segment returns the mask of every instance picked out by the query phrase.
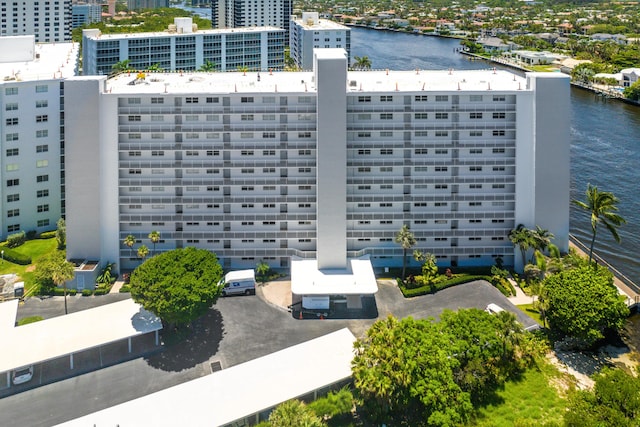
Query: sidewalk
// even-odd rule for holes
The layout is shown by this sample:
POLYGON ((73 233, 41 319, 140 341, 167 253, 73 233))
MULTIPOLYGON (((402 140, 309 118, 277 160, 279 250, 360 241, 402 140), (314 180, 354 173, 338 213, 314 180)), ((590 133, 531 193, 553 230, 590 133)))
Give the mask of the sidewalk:
POLYGON ((530 296, 526 295, 522 290, 517 284, 515 280, 509 277, 509 281, 514 288, 516 292, 516 296, 513 296, 508 298, 511 303, 515 305, 531 304, 535 299, 530 296))
POLYGON ((283 280, 279 281, 266 282, 264 285, 258 285, 257 289, 262 295, 267 302, 274 306, 284 310, 288 310, 288 306, 292 304, 291 283, 289 280, 283 280))

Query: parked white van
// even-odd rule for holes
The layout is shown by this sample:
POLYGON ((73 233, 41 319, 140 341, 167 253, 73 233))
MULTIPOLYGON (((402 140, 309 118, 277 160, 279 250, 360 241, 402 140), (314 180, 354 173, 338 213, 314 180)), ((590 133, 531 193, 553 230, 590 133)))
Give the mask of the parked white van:
POLYGON ((224 284, 222 292, 222 296, 233 295, 237 295, 241 294, 248 295, 255 294, 255 273, 253 269, 244 270, 232 271, 226 274, 220 284, 224 284))
POLYGON ((14 371, 12 381, 14 385, 17 385, 25 383, 31 380, 33 376, 34 369, 32 364, 31 366, 20 368, 14 371))
POLYGON ((505 310, 504 309, 498 305, 494 303, 489 303, 491 304, 488 304, 485 310, 487 312, 491 314, 496 314, 501 312, 505 310))

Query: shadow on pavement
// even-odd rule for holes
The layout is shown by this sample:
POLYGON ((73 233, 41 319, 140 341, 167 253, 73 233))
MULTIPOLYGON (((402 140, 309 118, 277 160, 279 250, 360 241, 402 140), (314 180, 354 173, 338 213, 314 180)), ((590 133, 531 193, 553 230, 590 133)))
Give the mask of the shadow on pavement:
POLYGON ((150 366, 160 370, 177 372, 194 367, 199 364, 207 361, 218 352, 220 343, 224 334, 224 329, 222 315, 217 309, 210 309, 205 315, 193 323, 192 328, 188 330, 184 338, 176 342, 166 346, 165 350, 144 358, 150 366))

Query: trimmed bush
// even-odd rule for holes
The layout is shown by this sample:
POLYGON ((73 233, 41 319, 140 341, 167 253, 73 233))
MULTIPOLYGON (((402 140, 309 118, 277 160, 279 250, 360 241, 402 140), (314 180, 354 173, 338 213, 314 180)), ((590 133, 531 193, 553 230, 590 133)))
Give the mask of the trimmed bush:
MULTIPOLYGON (((53 295, 56 296, 64 296, 64 288, 59 287, 55 287, 53 290, 53 295)), ((67 289, 67 295, 71 296, 75 296, 77 294, 77 290, 75 289, 67 289)))
POLYGON ((36 238, 38 234, 36 230, 29 230, 26 234, 26 240, 32 240, 36 238))
POLYGON ((97 288, 94 292, 94 295, 99 296, 108 294, 110 290, 109 288, 99 287, 101 288, 97 288))
POLYGON ((483 275, 458 275, 443 281, 438 282, 430 285, 426 285, 413 289, 409 289, 402 285, 399 286, 402 293, 405 298, 410 298, 436 292, 447 288, 453 286, 477 280, 481 280, 490 281, 491 277, 483 275))
POLYGON ((14 248, 20 246, 25 243, 26 239, 26 235, 24 231, 20 231, 22 232, 12 234, 7 237, 6 246, 6 247, 10 248, 14 248))
POLYGON ((55 230, 53 231, 49 231, 43 232, 36 238, 43 239, 48 239, 53 238, 56 236, 56 232, 55 230))
POLYGON ((89 296, 93 295, 93 291, 89 289, 83 289, 82 292, 82 296, 89 296))
POLYGON ((28 265, 32 263, 32 259, 30 256, 20 253, 5 246, 1 249, 5 252, 4 253, 3 257, 5 261, 8 261, 20 265, 28 265))
POLYGON ((130 285, 126 284, 123 284, 119 291, 121 293, 130 293, 130 285))

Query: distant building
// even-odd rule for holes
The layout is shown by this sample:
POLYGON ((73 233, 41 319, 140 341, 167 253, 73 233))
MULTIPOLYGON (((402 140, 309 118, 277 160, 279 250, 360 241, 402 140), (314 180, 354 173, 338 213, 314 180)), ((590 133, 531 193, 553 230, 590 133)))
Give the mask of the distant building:
POLYGON ((293 0, 211 0, 211 10, 212 28, 238 28, 259 26, 271 26, 281 28, 285 30, 285 43, 289 43, 290 20, 293 13, 293 0))
POLYGON ((158 8, 165 7, 169 7, 169 0, 127 0, 127 6, 129 10, 153 9, 158 8))
POLYGON ((216 252, 225 269, 253 268, 261 259, 276 268, 290 269, 292 260, 317 260, 317 268, 346 269, 350 261, 368 256, 374 268, 402 266, 402 249, 393 239, 402 225, 408 225, 418 241, 417 247, 435 254, 441 267, 493 265, 497 257, 521 270, 520 259, 507 235, 517 224, 551 230, 561 251, 568 250, 569 214, 569 77, 560 73, 527 73, 524 78, 503 70, 451 71, 347 71, 346 53, 341 49, 316 49, 313 72, 160 73, 146 76, 127 75, 72 78, 65 80, 67 250, 68 256, 116 262, 122 270, 134 269, 141 261, 135 252, 139 244, 149 245, 148 234, 155 229, 162 234, 157 253, 191 245, 216 252), (131 249, 121 243, 130 233, 140 242, 131 249))
POLYGON ((77 4, 72 4, 72 28, 76 28, 92 23, 97 22, 101 22, 102 6, 98 4, 81 3, 77 4))
POLYGON ((103 34, 97 29, 83 30, 83 75, 111 74, 114 64, 128 59, 131 69, 145 70, 157 64, 164 71, 188 71, 199 70, 208 60, 213 66, 213 71, 237 70, 240 66, 252 70, 280 69, 284 67, 284 30, 272 27, 257 27, 237 29, 198 30, 190 18, 176 18, 175 23, 165 32, 151 33, 103 34))
POLYGON ((345 49, 347 53, 348 65, 350 65, 351 51, 351 44, 350 40, 351 30, 347 27, 325 19, 320 19, 317 12, 303 12, 301 20, 293 16, 291 22, 291 28, 289 45, 291 57, 299 68, 306 70, 312 69, 313 65, 313 50, 317 48, 341 48, 345 49))
POLYGON ((58 42, 71 41, 72 17, 72 0, 43 1, 27 0, 11 0, 7 1, 1 0, 0 5, 0 15, 1 21, 0 36, 35 35, 35 43, 48 42, 58 42))
POLYGON ((77 44, 67 43, 34 44, 34 35, 28 36, 0 37, 0 133, 2 140, 0 179, 0 238, 5 239, 7 235, 21 231, 28 232, 32 230, 39 232, 55 229, 57 220, 64 215, 64 164, 61 159, 65 157, 62 149, 64 145, 63 118, 66 105, 65 100, 64 79, 76 75, 78 50, 77 44))

